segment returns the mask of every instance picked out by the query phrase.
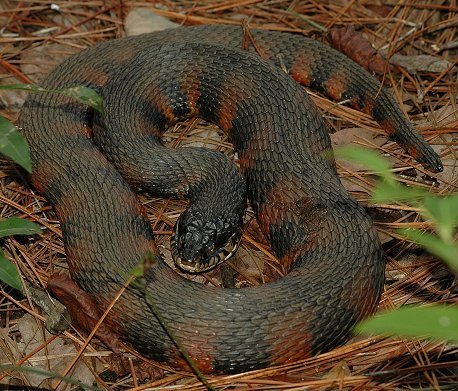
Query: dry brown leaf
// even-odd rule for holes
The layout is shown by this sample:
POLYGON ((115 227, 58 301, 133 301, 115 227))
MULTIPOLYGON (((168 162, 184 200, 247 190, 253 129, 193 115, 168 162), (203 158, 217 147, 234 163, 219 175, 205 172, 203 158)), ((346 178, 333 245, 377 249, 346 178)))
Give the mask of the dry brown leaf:
MULTIPOLYGON (((22 107, 23 104, 27 95, 27 91, 13 90, 0 90, 0 108, 5 108, 9 109, 22 107)), ((21 81, 14 77, 6 77, 0 79, 0 85, 13 84, 21 83, 21 81)))
POLYGON ((164 377, 164 370, 155 365, 132 356, 124 354, 112 354, 109 359, 110 366, 110 370, 115 372, 118 377, 122 377, 131 374, 133 367, 135 371, 135 375, 139 380, 143 381, 147 379, 151 379, 155 380, 160 379, 164 377))
POLYGON ((135 8, 128 13, 124 26, 125 30, 127 36, 139 35, 140 34, 163 30, 169 28, 174 28, 180 25, 176 23, 172 22, 167 18, 156 14, 152 12, 147 8, 135 8))
POLYGON ((387 17, 390 13, 392 9, 393 8, 385 4, 385 2, 377 2, 377 4, 371 3, 372 4, 368 3, 367 6, 367 8, 371 10, 377 14, 383 17, 387 17))
MULTIPOLYGON (((364 128, 353 127, 355 128, 347 128, 330 135, 333 148, 342 147, 351 144, 364 143, 368 142, 372 145, 380 146, 386 143, 387 139, 386 136, 378 135, 374 132, 364 128)), ((368 169, 363 165, 337 158, 339 164, 347 170, 351 172, 365 171, 368 169)))
POLYGON ((424 72, 439 73, 444 71, 453 65, 452 63, 442 58, 434 56, 428 55, 417 55, 409 56, 398 54, 394 54, 390 59, 390 63, 398 65, 406 69, 409 73, 424 72))
POLYGON ((35 82, 39 82, 55 68, 60 63, 67 57, 80 51, 79 49, 65 45, 56 43, 48 43, 45 45, 41 45, 32 47, 24 51, 21 55, 21 68, 22 72, 35 82))
POLYGON ((386 73, 389 66, 388 62, 374 49, 369 41, 363 36, 362 32, 355 30, 355 27, 351 25, 347 25, 343 27, 335 27, 330 29, 326 37, 330 44, 337 49, 371 72, 373 72, 381 75, 386 73))
MULTIPOLYGON (((54 274, 48 281, 47 289, 55 295, 61 303, 65 305, 71 317, 73 323, 79 326, 78 328, 84 330, 89 334, 97 324, 102 314, 94 301, 93 297, 85 292, 68 276, 64 274, 54 274)), ((97 328, 96 336, 107 346, 114 351, 118 351, 119 341, 118 337, 114 331, 107 325, 103 323, 97 328)))
MULTIPOLYGON (((66 368, 76 353, 75 346, 58 337, 50 342, 47 346, 46 350, 42 350, 27 361, 27 365, 39 369, 60 373, 66 368)), ((21 357, 25 356, 38 348, 51 336, 32 315, 26 313, 18 322, 18 327, 21 337, 18 345, 21 357)), ((86 384, 92 384, 95 380, 94 376, 83 361, 79 361, 75 366, 70 375, 74 380, 78 380, 86 384)), ((30 384, 45 386, 44 383, 50 376, 29 372, 22 373, 27 379, 30 384)), ((66 390, 70 389, 67 383, 62 383, 57 390, 66 390)))
POLYGON ((371 130, 366 128, 356 127, 350 127, 338 131, 330 135, 332 143, 334 147, 342 146, 347 144, 360 142, 365 140, 370 142, 375 145, 380 146, 386 143, 387 138, 385 136, 378 134, 371 130))

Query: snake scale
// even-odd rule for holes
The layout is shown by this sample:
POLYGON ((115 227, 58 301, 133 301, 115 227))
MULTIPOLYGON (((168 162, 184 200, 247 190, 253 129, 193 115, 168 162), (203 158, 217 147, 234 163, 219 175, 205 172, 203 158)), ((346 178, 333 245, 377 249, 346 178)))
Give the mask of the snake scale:
MULTIPOLYGON (((149 295, 169 327, 204 373, 235 373, 293 361, 332 349, 346 341, 354 324, 375 310, 381 294, 384 278, 384 259, 379 241, 367 212, 343 189, 332 160, 324 155, 331 149, 328 130, 320 114, 299 83, 311 86, 337 100, 348 100, 352 106, 372 115, 393 139, 432 172, 442 170, 440 159, 406 119, 391 95, 372 76, 351 60, 324 44, 297 35, 253 30, 253 39, 268 59, 261 59, 253 50, 241 51, 243 33, 241 27, 203 26, 170 30, 109 41, 87 49, 65 60, 41 84, 50 90, 84 84, 97 90, 104 99, 105 115, 101 117, 84 105, 52 92, 29 95, 18 120, 30 145, 33 167, 32 184, 51 201, 61 225, 71 278, 105 310, 129 272, 149 250, 158 255, 144 277, 149 295), (279 260, 292 268, 286 277, 261 286, 241 289, 222 289, 193 283, 172 270, 159 258, 152 230, 132 187, 169 197, 191 199, 191 205, 178 221, 176 245, 185 263, 195 257, 206 263, 224 241, 231 240, 244 212, 246 192, 261 229, 279 260), (222 153, 195 148, 167 149, 160 142, 161 133, 177 121, 196 116, 214 123, 230 135, 242 174, 222 153)), ((177 368, 189 368, 145 301, 144 292, 130 285, 107 316, 106 323, 144 355, 177 368)), ((65 304, 65 294, 54 288, 54 292, 65 304)))

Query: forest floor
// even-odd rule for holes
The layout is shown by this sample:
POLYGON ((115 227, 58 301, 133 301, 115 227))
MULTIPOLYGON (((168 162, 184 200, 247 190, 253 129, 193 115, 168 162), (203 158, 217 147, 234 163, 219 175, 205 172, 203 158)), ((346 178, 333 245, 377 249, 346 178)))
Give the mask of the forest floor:
MULTIPOLYGON (((392 91, 405 113, 442 158, 445 170, 438 174, 428 173, 389 139, 371 117, 310 90, 312 98, 328 124, 334 146, 357 144, 377 150, 389 160, 399 181, 440 194, 456 193, 458 185, 457 145, 458 113, 457 109, 458 9, 456 1, 431 0, 417 1, 338 1, 229 0, 215 1, 55 1, 3 0, 0 5, 0 84, 37 82, 66 57, 98 42, 169 26, 169 22, 186 25, 207 24, 239 24, 245 20, 249 27, 297 33, 326 42, 326 36, 342 26, 354 26, 358 39, 356 43, 339 42, 355 51, 364 40, 378 52, 363 51, 362 58, 372 55, 389 60, 388 74, 375 74, 392 91)), ((458 390, 458 347, 440 341, 358 335, 340 348, 302 361, 231 376, 208 376, 208 380, 217 390, 458 390)), ((194 374, 172 370, 155 362, 148 376, 142 368, 147 360, 128 352, 122 365, 113 362, 112 353, 95 339, 80 353, 86 337, 73 328, 60 335, 49 334, 44 327, 44 316, 34 303, 5 285, 0 285, 0 364, 14 364, 68 375, 74 379, 107 390, 202 390, 207 388, 194 374)), ((457 303, 458 294, 454 276, 438 259, 401 237, 396 229, 410 227, 429 229, 432 224, 421 219, 416 208, 404 203, 372 204, 370 200, 376 179, 367 168, 337 159, 338 171, 346 188, 369 212, 373 218, 386 254, 386 281, 379 312, 408 304, 431 303, 457 303)), ((23 217, 40 225, 43 231, 37 236, 11 238, 1 243, 5 253, 17 266, 23 280, 41 289, 53 271, 67 268, 60 227, 49 203, 33 190, 25 173, 7 159, 0 159, 0 219, 13 216, 23 217)), ((281 277, 284 273, 259 231, 252 210, 248 209, 241 248, 230 264, 235 273, 237 287, 255 286, 281 277)), ((190 120, 172 127, 163 138, 169 146, 202 145, 232 155, 230 140, 217 128, 202 121, 190 120)), ((162 253, 170 261, 169 241, 174 223, 185 206, 184 202, 154 199, 141 195, 162 253)), ((48 374, 21 371, 0 373, 0 388, 33 386, 52 390, 58 383, 48 374)), ((26 95, 24 91, 0 91, 0 114, 15 123, 26 95)), ((197 279, 201 283, 221 285, 221 272, 217 269, 197 279)), ((63 381, 58 389, 78 389, 63 381)))

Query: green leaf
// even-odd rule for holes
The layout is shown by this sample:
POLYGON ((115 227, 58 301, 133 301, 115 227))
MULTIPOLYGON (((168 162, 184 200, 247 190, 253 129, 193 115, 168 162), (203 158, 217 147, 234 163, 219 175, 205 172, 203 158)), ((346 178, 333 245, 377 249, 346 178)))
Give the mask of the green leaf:
POLYGON ((376 186, 372 195, 372 200, 377 203, 392 202, 404 202, 413 203, 417 202, 423 198, 428 193, 421 189, 413 187, 409 187, 396 183, 389 183, 384 181, 380 181, 376 186))
POLYGON ((88 87, 80 86, 74 86, 76 87, 67 88, 56 92, 62 93, 64 95, 74 98, 82 103, 92 107, 102 114, 104 113, 102 97, 93 89, 88 87))
POLYGON ((20 165, 30 173, 32 170, 29 147, 25 138, 17 129, 14 125, 5 118, 0 115, 0 153, 4 154, 20 165))
POLYGON ((144 269, 143 265, 139 265, 141 264, 134 266, 130 271, 129 273, 133 276, 137 278, 143 277, 144 273, 144 269))
POLYGON ((0 237, 10 236, 15 235, 30 235, 35 234, 41 232, 41 228, 34 223, 27 220, 16 217, 11 217, 6 219, 0 220, 0 237))
POLYGON ((424 200, 424 215, 432 220, 441 238, 445 241, 452 241, 454 230, 458 225, 458 193, 453 194, 453 195, 442 197, 427 196, 424 200))
POLYGON ((398 232, 409 240, 422 246, 428 250, 431 253, 442 259, 450 268, 456 272, 458 272, 458 244, 451 242, 447 242, 435 235, 416 229, 399 229, 398 232))
POLYGON ((22 286, 18 271, 15 265, 9 260, 8 260, 0 249, 0 280, 13 288, 17 290, 22 291, 22 286))
POLYGON ((388 161, 381 156, 375 151, 363 147, 355 146, 343 146, 345 147, 336 148, 334 152, 336 156, 343 158, 349 161, 355 162, 363 165, 369 169, 373 171, 379 175, 389 183, 395 183, 394 175, 392 174, 390 165, 388 161))
POLYGON ((46 91, 45 89, 36 85, 32 84, 10 84, 8 85, 0 85, 0 89, 11 90, 24 90, 37 92, 41 92, 46 91))
POLYGON ((153 252, 149 251, 147 251, 142 258, 138 264, 133 267, 130 271, 130 275, 131 275, 137 278, 144 277, 147 272, 151 266, 158 263, 158 257, 153 252))
POLYGON ((411 337, 421 337, 458 342, 458 306, 437 304, 429 306, 407 306, 392 311, 377 315, 360 323, 356 327, 357 331, 363 333, 381 333, 400 336, 411 337))
POLYGON ((36 92, 53 92, 62 94, 70 97, 77 100, 82 103, 94 108, 102 114, 104 113, 103 106, 103 101, 101 96, 93 89, 88 87, 82 86, 78 86, 62 89, 55 90, 53 89, 48 89, 32 84, 11 84, 9 85, 4 85, 0 86, 0 89, 13 90, 24 90, 36 92))
POLYGON ((79 387, 85 390, 92 391, 101 391, 101 389, 95 386, 90 385, 86 384, 67 376, 63 377, 59 373, 45 370, 40 368, 36 368, 28 366, 22 366, 10 365, 0 365, 0 371, 5 372, 9 371, 10 372, 17 372, 22 373, 22 372, 35 374, 43 376, 49 378, 53 378, 61 380, 65 382, 79 387))

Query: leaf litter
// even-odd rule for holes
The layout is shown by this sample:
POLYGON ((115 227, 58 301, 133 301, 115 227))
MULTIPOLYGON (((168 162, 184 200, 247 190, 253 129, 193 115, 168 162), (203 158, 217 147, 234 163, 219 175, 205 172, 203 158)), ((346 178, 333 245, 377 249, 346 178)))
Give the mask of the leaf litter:
MULTIPOLYGON (((142 7, 177 24, 227 23, 234 24, 247 17, 250 27, 296 32, 321 36, 324 30, 344 28, 347 33, 357 26, 352 45, 366 47, 361 56, 363 61, 379 56, 375 49, 390 61, 398 55, 408 57, 431 56, 443 64, 453 64, 457 57, 454 32, 457 7, 437 1, 420 4, 396 4, 330 1, 326 2, 224 0, 217 3, 208 1, 190 2, 132 2, 125 5, 118 1, 53 2, 53 9, 47 2, 20 2, 8 0, 0 5, 0 16, 6 25, 0 32, 2 61, 0 65, 0 84, 36 81, 65 56, 95 43, 124 35, 122 24, 131 10, 142 7)), ((210 377, 214 387, 241 390, 255 389, 314 390, 337 389, 372 390, 393 390, 415 388, 438 390, 454 389, 458 386, 457 359, 458 350, 451 344, 409 339, 358 336, 342 347, 303 361, 238 375, 210 377)), ((391 159, 394 172, 402 182, 444 194, 456 191, 458 183, 456 151, 458 123, 456 105, 456 67, 413 69, 409 63, 396 65, 381 82, 391 87, 398 100, 406 99, 404 109, 443 158, 445 169, 438 177, 438 184, 431 185, 421 167, 385 136, 373 119, 364 114, 311 92, 312 99, 322 111, 331 128, 333 143, 341 145, 355 143, 375 149, 391 159), (423 100, 416 100, 419 92, 424 93, 423 100)), ((347 189, 365 206, 373 216, 387 255, 387 278, 380 311, 411 303, 458 303, 453 277, 441 262, 414 245, 400 239, 395 229, 407 226, 429 228, 431 223, 421 220, 416 210, 399 202, 372 206, 368 201, 375 182, 371 172, 363 167, 348 165, 339 161, 338 168, 347 189)), ((7 240, 2 246, 6 254, 18 267, 23 278, 38 287, 43 286, 52 271, 66 269, 59 225, 48 203, 31 189, 20 171, 7 160, 0 159, 0 217, 20 216, 39 223, 43 229, 37 239, 23 237, 7 240)), ((73 329, 56 338, 46 333, 40 311, 5 285, 0 292, 1 362, 23 365, 51 365, 63 374, 70 355, 74 357, 85 340, 73 329), (40 344, 45 346, 37 352, 29 348, 40 344)), ((78 362, 87 385, 95 382, 104 389, 154 389, 201 390, 206 388, 199 380, 189 374, 160 371, 145 383, 137 370, 141 365, 129 364, 119 377, 108 375, 111 363, 105 348, 92 341, 78 362)), ((251 286, 277 278, 283 273, 256 226, 252 211, 248 209, 242 247, 233 261, 237 286, 251 286)), ((175 147, 192 142, 210 146, 233 156, 226 136, 203 122, 189 121, 165 133, 168 144, 175 147)), ((172 226, 186 205, 177 201, 158 200, 141 196, 156 234, 158 244, 169 261, 168 248, 172 226)), ((38 385, 43 381, 49 386, 56 383, 23 372, 0 374, 0 383, 38 385)), ((18 115, 18 100, 7 100, 12 92, 2 92, 1 114, 12 120, 18 115)), ((217 286, 221 283, 221 271, 214 271, 196 281, 217 286)), ((140 24, 146 11, 135 11, 140 18, 133 24, 140 24)))

